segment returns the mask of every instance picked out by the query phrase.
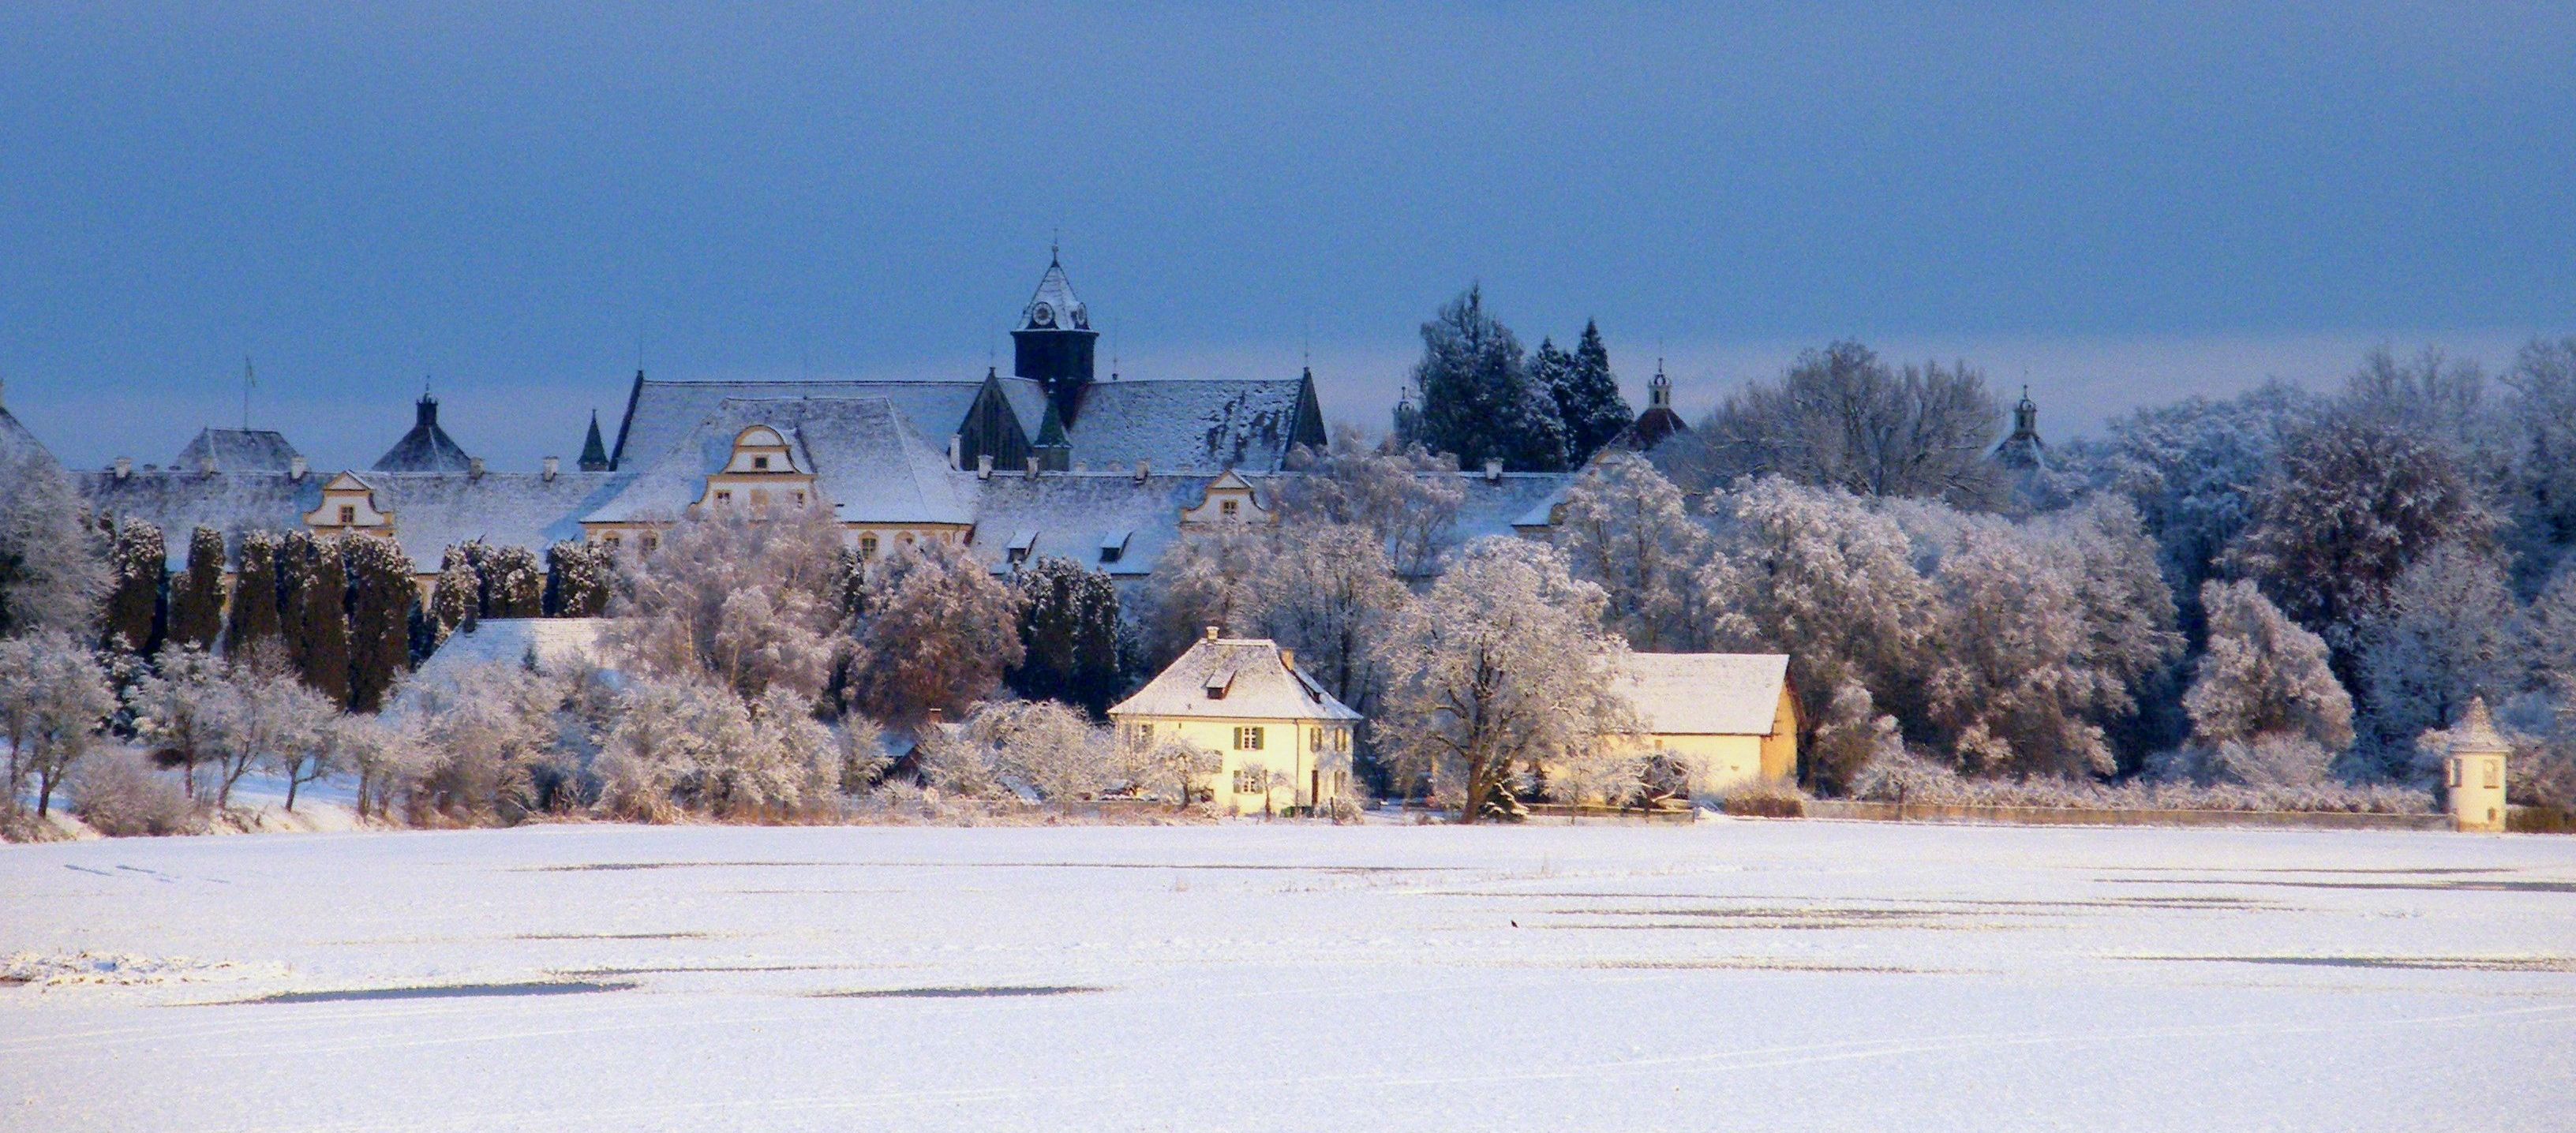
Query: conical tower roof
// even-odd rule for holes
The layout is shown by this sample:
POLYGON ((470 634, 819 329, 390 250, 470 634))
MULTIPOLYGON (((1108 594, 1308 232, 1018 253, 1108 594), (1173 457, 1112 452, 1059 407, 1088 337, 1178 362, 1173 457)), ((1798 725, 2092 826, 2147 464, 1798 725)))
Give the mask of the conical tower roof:
POLYGON ((1029 304, 1024 308, 1022 330, 1090 330, 1087 310, 1075 295, 1058 257, 1051 252, 1051 259, 1029 304))
POLYGON ((374 464, 373 470, 381 472, 462 472, 471 470, 471 457, 444 432, 437 422, 438 401, 425 392, 416 404, 415 426, 374 464))
POLYGON ((605 448, 596 410, 594 409, 591 415, 585 442, 578 461, 579 468, 584 471, 606 471, 610 463, 605 448))

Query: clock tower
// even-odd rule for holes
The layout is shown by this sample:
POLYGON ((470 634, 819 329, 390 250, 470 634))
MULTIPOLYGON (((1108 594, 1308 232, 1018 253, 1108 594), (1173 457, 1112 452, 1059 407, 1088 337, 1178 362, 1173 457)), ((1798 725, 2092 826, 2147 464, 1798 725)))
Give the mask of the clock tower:
POLYGON ((1042 382, 1058 415, 1069 425, 1077 416, 1083 391, 1093 381, 1095 344, 1099 334, 1092 329, 1087 310, 1074 295, 1061 264, 1051 249, 1051 261, 1024 313, 1020 327, 1014 331, 1014 375, 1042 382))

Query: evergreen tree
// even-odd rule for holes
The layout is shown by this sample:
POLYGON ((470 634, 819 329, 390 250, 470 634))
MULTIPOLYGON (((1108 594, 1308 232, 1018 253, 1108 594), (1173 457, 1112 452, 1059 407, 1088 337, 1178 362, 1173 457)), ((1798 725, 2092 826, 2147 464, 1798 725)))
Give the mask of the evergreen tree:
POLYGON ((230 617, 224 639, 226 656, 240 658, 262 643, 278 644, 283 638, 283 622, 279 600, 279 559, 282 539, 273 532, 251 531, 242 536, 230 617))
POLYGON ((201 526, 191 531, 185 572, 172 581, 166 632, 167 644, 192 646, 201 650, 211 650, 221 633, 224 596, 222 586, 225 562, 225 543, 220 531, 201 526))
POLYGON ((1553 389, 1568 436, 1568 466, 1578 467, 1632 424, 1636 416, 1620 392, 1605 345, 1595 322, 1588 319, 1564 382, 1553 389))
POLYGON ((1098 718, 1122 686, 1118 641, 1120 614, 1115 587, 1107 575, 1059 557, 1045 557, 1016 578, 1022 598, 1018 628, 1024 651, 1023 661, 1005 675, 1011 689, 1030 699, 1054 699, 1079 706, 1098 718))
POLYGON ((282 605, 290 622, 289 651, 303 682, 330 700, 335 707, 346 707, 351 695, 351 637, 348 610, 349 586, 343 551, 337 538, 290 537, 286 552, 281 554, 282 605))
POLYGON ((487 618, 532 618, 542 616, 546 575, 536 555, 525 547, 476 545, 482 547, 481 561, 477 565, 480 584, 480 616, 487 618))
POLYGON ((303 607, 306 591, 315 580, 315 560, 319 554, 316 536, 306 529, 288 532, 282 539, 276 555, 275 587, 283 656, 290 670, 299 675, 304 672, 308 643, 304 636, 303 607))
POLYGON ((110 585, 101 640, 110 648, 146 655, 158 647, 162 631, 166 577, 166 547, 162 530, 148 522, 130 518, 114 528, 111 536, 110 585))
POLYGON ((1423 396, 1418 418, 1400 438, 1456 455, 1462 466, 1472 468, 1495 458, 1516 470, 1551 471, 1566 467, 1566 434, 1552 393, 1532 379, 1524 351, 1510 330, 1488 315, 1482 306, 1480 288, 1471 287, 1421 328, 1425 351, 1413 374, 1413 385, 1423 396))
POLYGON ((476 575, 457 548, 450 548, 445 557, 447 564, 436 578, 426 614, 422 644, 416 646, 416 656, 424 658, 433 652, 454 634, 461 631, 470 632, 476 625, 479 613, 476 575))
POLYGON ((342 555, 349 586, 350 662, 349 704, 359 711, 374 711, 381 707, 386 693, 410 661, 410 620, 417 603, 418 588, 407 556, 389 539, 358 537, 343 541, 342 555))
POLYGON ((556 542, 547 551, 544 614, 549 617, 597 617, 605 612, 610 592, 613 563, 607 548, 578 540, 556 542))

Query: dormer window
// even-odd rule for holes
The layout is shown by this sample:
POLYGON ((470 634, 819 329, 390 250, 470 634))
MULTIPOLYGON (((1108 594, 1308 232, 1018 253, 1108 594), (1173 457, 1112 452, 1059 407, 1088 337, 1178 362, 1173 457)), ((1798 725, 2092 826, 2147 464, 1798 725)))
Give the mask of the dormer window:
POLYGON ((732 492, 725 490, 719 490, 714 493, 714 499, 717 504, 725 504, 730 502, 732 498, 732 492))
POLYGON ((338 523, 344 526, 356 524, 356 506, 345 504, 338 507, 338 523))
POLYGON ((770 469, 771 457, 764 455, 755 455, 752 459, 752 466, 755 471, 766 471, 770 469))
POLYGON ((1229 519, 1237 518, 1239 514, 1239 501, 1232 499, 1228 499, 1220 501, 1220 516, 1229 519))

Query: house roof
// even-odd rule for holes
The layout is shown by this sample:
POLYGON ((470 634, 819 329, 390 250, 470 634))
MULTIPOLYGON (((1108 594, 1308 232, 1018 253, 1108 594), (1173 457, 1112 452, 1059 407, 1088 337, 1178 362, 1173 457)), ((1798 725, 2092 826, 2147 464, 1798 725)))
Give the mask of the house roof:
POLYGON ((1023 474, 998 472, 978 482, 971 473, 957 475, 958 484, 972 495, 977 536, 969 549, 996 571, 1007 571, 1006 541, 1022 533, 1030 534, 1028 561, 1050 556, 1068 559, 1083 567, 1102 569, 1114 577, 1144 576, 1154 570, 1162 553, 1179 537, 1181 511, 1202 501, 1208 476, 1151 474, 1141 482, 1130 473, 1099 472, 1023 474), (1116 562, 1101 562, 1101 548, 1113 544, 1121 549, 1116 562))
POLYGON ((1109 710, 1112 716, 1196 717, 1354 722, 1363 717, 1337 700, 1306 674, 1290 667, 1276 643, 1268 639, 1209 638, 1200 640, 1137 693, 1109 710), (1210 689, 1222 690, 1222 698, 1211 698, 1210 689))
POLYGON ((464 472, 470 469, 473 460, 439 425, 437 419, 438 400, 425 394, 416 405, 416 424, 372 466, 377 472, 464 472))
POLYGON ((417 671, 414 681, 434 681, 446 674, 470 665, 496 663, 523 663, 532 657, 540 671, 550 671, 568 664, 583 663, 611 669, 602 636, 609 618, 522 618, 518 619, 483 619, 472 629, 454 634, 417 671))
POLYGON ((238 553, 239 534, 252 530, 286 532, 304 530, 303 517, 321 505, 323 485, 348 475, 371 490, 374 506, 393 515, 396 541, 419 574, 437 570, 447 546, 472 540, 539 550, 554 542, 582 535, 575 516, 633 477, 619 474, 560 472, 550 481, 541 473, 383 473, 290 476, 285 472, 215 473, 165 470, 132 472, 120 479, 112 472, 74 472, 72 481, 97 512, 147 520, 163 529, 172 570, 183 567, 190 532, 202 525, 225 535, 228 557, 238 553))
POLYGON ((225 535, 228 559, 238 553, 239 535, 252 530, 283 532, 302 529, 302 516, 321 504, 320 487, 328 477, 309 473, 298 480, 285 472, 253 471, 204 473, 175 470, 135 470, 121 477, 111 471, 76 471, 70 475, 73 484, 98 514, 145 520, 163 529, 171 570, 183 568, 192 530, 207 527, 225 535))
POLYGON ((872 397, 724 398, 658 458, 638 466, 631 485, 578 516, 594 523, 676 518, 703 496, 706 478, 727 466, 736 436, 751 425, 768 425, 786 437, 797 469, 813 471, 816 489, 842 522, 969 524, 975 514, 947 465, 944 445, 934 448, 892 399, 872 397))
POLYGON ((31 431, 2 405, 0 405, 0 470, 13 472, 24 464, 37 464, 59 471, 65 470, 60 463, 31 431))
POLYGON ((1152 470, 1215 472, 1237 467, 1257 472, 1283 469, 1297 429, 1303 379, 1199 379, 1093 382, 1082 392, 1080 410, 1067 430, 1074 460, 1093 466, 1132 468, 1139 459, 1149 462, 1152 470))
POLYGON ((211 457, 217 470, 239 472, 265 471, 286 472, 300 453, 277 431, 205 427, 187 444, 173 461, 172 467, 191 472, 199 470, 202 460, 211 457))
POLYGON ((1042 385, 1030 379, 996 377, 952 380, 768 381, 679 382, 640 380, 610 459, 620 470, 639 470, 664 456, 729 399, 881 400, 889 403, 924 436, 936 439, 938 451, 945 452, 946 438, 958 431, 986 380, 996 381, 1026 434, 1034 437, 1040 431, 1046 399, 1042 385))
POLYGON ((1787 655, 1771 654, 1709 654, 1628 653, 1615 683, 1639 712, 1648 734, 1771 735, 1777 708, 1786 680, 1787 655))

